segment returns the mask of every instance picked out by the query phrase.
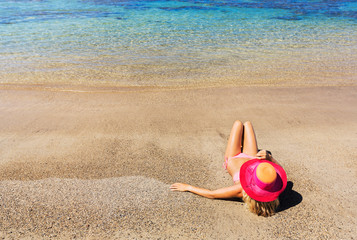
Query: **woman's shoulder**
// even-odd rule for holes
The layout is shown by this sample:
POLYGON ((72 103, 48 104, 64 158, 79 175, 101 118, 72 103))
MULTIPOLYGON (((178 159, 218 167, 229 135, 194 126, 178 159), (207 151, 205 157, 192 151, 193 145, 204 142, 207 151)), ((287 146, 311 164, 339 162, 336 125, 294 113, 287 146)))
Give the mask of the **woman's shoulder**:
POLYGON ((237 194, 237 197, 242 198, 243 196, 243 189, 241 184, 239 180, 233 183, 235 184, 233 185, 236 190, 237 194))

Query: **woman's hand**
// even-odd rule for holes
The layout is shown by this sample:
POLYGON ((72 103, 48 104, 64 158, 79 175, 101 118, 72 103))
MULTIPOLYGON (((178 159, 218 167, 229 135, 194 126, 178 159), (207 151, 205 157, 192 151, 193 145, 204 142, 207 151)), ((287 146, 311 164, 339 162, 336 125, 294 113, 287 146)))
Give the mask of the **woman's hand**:
POLYGON ((256 154, 256 157, 259 159, 265 159, 270 161, 272 160, 272 156, 269 152, 265 150, 262 150, 260 151, 256 154))
POLYGON ((191 185, 186 184, 182 183, 175 183, 170 186, 171 191, 178 191, 182 192, 189 191, 189 189, 191 185))

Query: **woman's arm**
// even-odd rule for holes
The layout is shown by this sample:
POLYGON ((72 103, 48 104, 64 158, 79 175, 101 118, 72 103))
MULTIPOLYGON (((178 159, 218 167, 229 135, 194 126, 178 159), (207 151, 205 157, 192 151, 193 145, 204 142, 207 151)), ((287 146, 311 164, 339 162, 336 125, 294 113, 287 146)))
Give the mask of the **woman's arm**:
POLYGON ((237 184, 232 186, 219 189, 215 190, 211 190, 205 189, 182 183, 175 183, 170 187, 171 191, 179 191, 183 192, 188 191, 207 198, 214 199, 224 199, 242 197, 242 189, 240 185, 241 184, 237 184))
POLYGON ((276 164, 281 166, 272 156, 270 152, 269 154, 269 152, 265 150, 263 150, 259 151, 256 155, 256 157, 259 159, 265 159, 270 161, 276 164))

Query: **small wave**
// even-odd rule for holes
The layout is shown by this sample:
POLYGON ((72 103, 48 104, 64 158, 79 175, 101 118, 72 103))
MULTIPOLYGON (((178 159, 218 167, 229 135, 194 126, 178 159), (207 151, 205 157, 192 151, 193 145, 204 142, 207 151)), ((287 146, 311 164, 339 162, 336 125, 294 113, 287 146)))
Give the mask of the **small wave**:
POLYGON ((292 21, 298 21, 303 19, 302 17, 294 16, 281 16, 272 18, 273 19, 283 20, 292 21))
POLYGON ((216 10, 217 8, 201 6, 181 6, 179 7, 159 7, 159 9, 170 11, 174 11, 187 10, 216 10))

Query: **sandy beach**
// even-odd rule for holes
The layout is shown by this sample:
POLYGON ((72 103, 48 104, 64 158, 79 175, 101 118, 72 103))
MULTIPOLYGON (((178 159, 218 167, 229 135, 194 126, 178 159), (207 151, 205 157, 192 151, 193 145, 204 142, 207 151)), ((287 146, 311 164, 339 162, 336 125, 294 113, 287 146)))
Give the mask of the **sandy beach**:
POLYGON ((357 213, 357 163, 357 86, 311 87, 224 87, 182 90, 128 89, 113 91, 90 91, 84 92, 52 91, 37 89, 14 89, 4 85, 0 90, 0 238, 6 239, 227 239, 356 239, 357 213), (175 182, 184 182, 211 189, 232 185, 232 180, 222 167, 225 147, 232 124, 237 119, 244 121, 250 120, 255 127, 259 148, 270 150, 275 158, 284 166, 288 176, 288 187, 281 197, 281 206, 278 213, 270 218, 258 217, 250 213, 242 202, 206 199, 190 193, 169 192, 169 185, 175 182))

